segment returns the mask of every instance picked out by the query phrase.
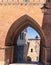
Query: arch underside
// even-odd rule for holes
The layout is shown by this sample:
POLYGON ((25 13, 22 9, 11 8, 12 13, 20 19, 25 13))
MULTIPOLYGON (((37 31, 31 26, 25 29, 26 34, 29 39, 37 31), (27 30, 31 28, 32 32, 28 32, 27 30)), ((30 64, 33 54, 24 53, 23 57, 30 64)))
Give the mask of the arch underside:
POLYGON ((8 32, 6 37, 5 44, 7 46, 14 46, 16 41, 17 40, 19 35, 21 31, 25 29, 26 27, 30 26, 38 32, 41 37, 40 52, 40 59, 42 54, 41 51, 43 46, 45 46, 45 42, 46 43, 43 31, 39 24, 33 19, 29 16, 27 15, 25 15, 21 17, 13 23, 8 32))
POLYGON ((15 43, 13 43, 15 39, 15 37, 18 37, 21 31, 25 29, 26 27, 30 26, 38 32, 41 37, 41 40, 42 38, 45 42, 45 37, 42 29, 38 23, 29 16, 27 15, 25 15, 21 17, 13 23, 8 32, 6 38, 5 43, 6 47, 8 45, 13 45, 15 43))

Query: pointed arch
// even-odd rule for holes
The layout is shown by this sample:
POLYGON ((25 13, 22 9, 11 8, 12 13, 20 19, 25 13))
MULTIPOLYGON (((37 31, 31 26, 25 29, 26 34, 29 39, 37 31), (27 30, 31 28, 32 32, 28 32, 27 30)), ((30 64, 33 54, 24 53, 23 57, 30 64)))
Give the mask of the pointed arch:
MULTIPOLYGON (((44 33, 41 27, 40 26, 34 19, 27 15, 24 15, 18 19, 13 23, 8 31, 5 41, 5 46, 9 46, 9 50, 8 48, 5 52, 5 59, 6 61, 9 57, 10 62, 12 63, 13 62, 13 58, 14 50, 13 50, 15 46, 15 41, 16 43, 15 39, 16 41, 18 37, 20 33, 20 32, 28 26, 30 26, 38 32, 41 38, 40 50, 40 54, 38 55, 40 55, 39 59, 40 57, 39 61, 42 62, 43 62, 42 55, 44 59, 45 58, 43 54, 45 54, 44 49, 43 49, 45 46, 46 41, 44 33), (7 55, 7 51, 8 49, 9 53, 10 56, 7 56, 8 54, 7 55), (11 49, 12 48, 12 52, 11 49), (13 46, 14 47, 12 47, 12 46, 13 46), (11 56, 12 56, 12 57, 11 58, 11 56)), ((15 55, 14 56, 15 58, 15 55)), ((15 60, 15 59, 14 58, 14 60, 15 60)))
POLYGON ((17 34, 17 38, 19 34, 19 33, 28 26, 31 26, 33 28, 40 34, 41 38, 45 40, 45 38, 42 28, 40 26, 34 19, 27 15, 23 15, 23 16, 16 20, 11 26, 7 34, 5 42, 5 45, 13 45, 14 40, 17 34))

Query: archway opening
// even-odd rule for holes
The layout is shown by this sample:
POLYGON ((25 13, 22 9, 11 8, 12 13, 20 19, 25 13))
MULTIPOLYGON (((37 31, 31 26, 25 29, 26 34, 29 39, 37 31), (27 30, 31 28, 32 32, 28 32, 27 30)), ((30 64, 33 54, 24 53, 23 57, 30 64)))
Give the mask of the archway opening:
POLYGON ((44 34, 42 29, 36 21, 29 16, 27 15, 25 15, 21 17, 13 23, 8 32, 6 38, 5 45, 10 47, 7 49, 6 48, 5 55, 5 60, 6 62, 9 58, 9 63, 13 63, 16 59, 15 60, 16 56, 14 52, 15 49, 17 48, 16 45, 17 40, 20 33, 20 32, 29 26, 30 26, 38 32, 41 37, 40 51, 39 61, 42 62, 43 62, 44 58, 44 56, 42 60, 42 56, 41 58, 43 52, 43 48, 41 47, 45 46, 46 41, 45 40, 44 34), (7 52, 7 51, 9 51, 9 56, 7 52), (41 51, 42 49, 42 53, 41 51))
POLYGON ((39 62, 39 56, 40 46, 40 42, 41 38, 39 34, 38 35, 38 31, 37 33, 36 30, 29 26, 27 27, 22 31, 20 33, 18 37, 18 39, 15 39, 16 43, 15 41, 16 44, 14 50, 14 61, 12 62, 16 63, 20 63, 27 62, 25 63, 31 62, 29 63, 35 62, 39 62), (30 60, 30 58, 31 58, 31 59, 30 60))

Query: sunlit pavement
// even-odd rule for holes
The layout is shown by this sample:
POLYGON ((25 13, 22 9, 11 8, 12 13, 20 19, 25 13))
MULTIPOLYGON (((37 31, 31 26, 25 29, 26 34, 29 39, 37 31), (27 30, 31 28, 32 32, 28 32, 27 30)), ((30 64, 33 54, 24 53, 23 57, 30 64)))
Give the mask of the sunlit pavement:
POLYGON ((38 62, 34 62, 32 63, 14 63, 9 65, 44 65, 38 62))

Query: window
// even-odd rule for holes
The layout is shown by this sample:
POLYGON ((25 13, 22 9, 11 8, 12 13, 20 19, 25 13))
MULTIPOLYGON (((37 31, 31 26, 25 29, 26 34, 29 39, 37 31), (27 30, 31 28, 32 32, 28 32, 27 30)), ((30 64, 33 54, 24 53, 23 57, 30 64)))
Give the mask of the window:
POLYGON ((20 34, 20 40, 21 38, 21 32, 20 34))
POLYGON ((31 49, 31 52, 33 52, 33 49, 31 49))
POLYGON ((20 33, 20 39, 23 40, 24 38, 24 33, 20 33))
POLYGON ((24 33, 22 33, 22 39, 24 39, 24 33))

